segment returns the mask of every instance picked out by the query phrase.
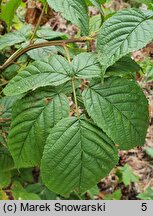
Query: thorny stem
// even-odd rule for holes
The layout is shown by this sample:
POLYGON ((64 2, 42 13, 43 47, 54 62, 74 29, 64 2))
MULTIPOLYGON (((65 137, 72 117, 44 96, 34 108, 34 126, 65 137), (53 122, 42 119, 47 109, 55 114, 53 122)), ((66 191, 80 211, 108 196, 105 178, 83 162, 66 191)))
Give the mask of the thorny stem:
POLYGON ((78 42, 84 42, 88 41, 93 40, 96 35, 92 35, 94 36, 88 37, 75 38, 64 40, 49 41, 35 44, 30 44, 25 47, 26 48, 21 48, 11 55, 4 64, 0 66, 0 72, 6 68, 13 63, 17 59, 22 55, 27 52, 33 49, 49 46, 63 46, 63 44, 73 43, 78 42))
POLYGON ((30 44, 33 43, 33 40, 40 25, 41 21, 42 18, 46 8, 47 4, 47 2, 46 2, 43 7, 42 11, 39 18, 35 28, 31 38, 30 40, 30 44))

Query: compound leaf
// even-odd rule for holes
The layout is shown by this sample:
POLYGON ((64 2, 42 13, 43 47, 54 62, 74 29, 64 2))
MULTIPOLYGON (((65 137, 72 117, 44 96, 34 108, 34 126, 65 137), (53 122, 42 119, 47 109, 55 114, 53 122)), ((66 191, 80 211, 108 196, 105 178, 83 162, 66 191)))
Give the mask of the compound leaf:
POLYGON ((56 11, 61 13, 64 18, 70 21, 80 27, 81 31, 84 35, 88 35, 89 31, 89 27, 88 10, 86 4, 84 0, 47 0, 47 1, 51 8, 52 8, 56 11))
POLYGON ((102 178, 108 174, 109 172, 116 164, 118 160, 117 150, 114 145, 112 141, 107 137, 105 133, 87 120, 82 118, 78 120, 77 118, 73 117, 71 118, 66 118, 61 120, 51 131, 46 142, 46 144, 41 165, 41 171, 43 180, 47 187, 51 190, 55 192, 60 194, 65 195, 69 193, 74 190, 76 190, 80 193, 82 193, 89 189, 93 186, 102 178))
POLYGON ((100 84, 88 88, 83 91, 83 100, 88 113, 92 118, 97 125, 117 144, 119 144, 120 148, 124 150, 133 148, 136 146, 140 146, 144 144, 147 129, 148 125, 148 104, 145 96, 140 88, 134 81, 130 81, 125 79, 117 78, 109 79, 102 85, 100 84))
POLYGON ((151 11, 143 11, 136 9, 130 9, 128 10, 124 10, 119 12, 106 21, 102 27, 99 33, 97 45, 97 47, 99 54, 99 58, 101 64, 102 64, 104 71, 105 69, 113 64, 122 57, 131 52, 142 48, 149 42, 153 39, 153 28, 149 27, 153 25, 153 20, 151 19, 153 16, 153 12, 151 11))
POLYGON ((138 182, 139 178, 139 176, 135 175, 131 167, 127 164, 123 167, 119 169, 121 169, 121 170, 123 181, 123 182, 126 187, 132 183, 133 182, 138 182))
POLYGON ((9 135, 8 143, 9 149, 13 157, 16 167, 20 168, 25 167, 31 167, 39 164, 42 154, 46 139, 48 135, 50 130, 61 118, 68 117, 69 113, 69 106, 67 98, 64 94, 57 94, 54 92, 47 93, 38 91, 32 95, 28 95, 22 99, 16 102, 13 108, 13 111, 11 129, 9 135))

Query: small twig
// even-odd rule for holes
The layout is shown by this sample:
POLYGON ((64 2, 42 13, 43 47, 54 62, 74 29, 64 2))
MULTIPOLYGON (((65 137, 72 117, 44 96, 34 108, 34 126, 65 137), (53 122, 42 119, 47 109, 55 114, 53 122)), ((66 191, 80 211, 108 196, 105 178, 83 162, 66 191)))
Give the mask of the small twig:
POLYGON ((9 81, 7 81, 2 75, 0 78, 1 84, 0 82, 0 87, 1 87, 7 84, 9 81))
POLYGON ((105 15, 106 17, 104 7, 101 3, 101 10, 103 18, 104 19, 105 15))
POLYGON ((149 187, 153 180, 153 179, 150 179, 149 181, 144 188, 144 191, 149 187))
POLYGON ((72 78, 71 80, 73 92, 74 100, 76 111, 77 117, 79 120, 80 116, 80 115, 78 107, 77 98, 75 88, 74 79, 72 78))
POLYGON ((6 121, 10 120, 10 118, 0 118, 0 123, 6 121))
POLYGON ((4 81, 1 85, 0 83, 0 87, 4 86, 9 82, 7 81, 5 83, 4 81))
POLYGON ((39 27, 44 13, 47 5, 47 2, 46 2, 43 7, 42 11, 39 18, 34 30, 34 31, 30 40, 30 44, 33 43, 33 40, 39 27))
MULTIPOLYGON (((74 78, 72 78, 71 81, 73 93, 75 106, 75 111, 77 115, 78 120, 80 116, 78 106, 76 93, 75 88, 74 78)), ((66 45, 67 44, 63 44, 63 46, 65 50, 67 59, 70 65, 71 61, 69 51, 66 45)))
POLYGON ((63 46, 65 50, 68 62, 69 62, 70 64, 71 60, 68 48, 67 47, 65 43, 63 46))
POLYGON ((64 40, 49 41, 35 44, 30 44, 25 47, 26 48, 21 48, 18 50, 12 55, 7 60, 4 64, 0 66, 0 72, 5 69, 9 66, 17 59, 22 55, 27 52, 33 49, 49 46, 63 46, 63 44, 73 43, 78 42, 84 42, 88 41, 93 40, 93 36, 91 37, 84 37, 64 40))

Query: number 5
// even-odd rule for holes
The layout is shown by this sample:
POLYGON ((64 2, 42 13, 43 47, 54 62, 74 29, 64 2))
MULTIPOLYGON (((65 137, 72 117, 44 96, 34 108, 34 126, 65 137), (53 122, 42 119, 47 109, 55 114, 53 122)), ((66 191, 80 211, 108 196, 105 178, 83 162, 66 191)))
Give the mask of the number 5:
POLYGON ((141 209, 142 211, 146 211, 147 209, 147 203, 142 203, 141 209))

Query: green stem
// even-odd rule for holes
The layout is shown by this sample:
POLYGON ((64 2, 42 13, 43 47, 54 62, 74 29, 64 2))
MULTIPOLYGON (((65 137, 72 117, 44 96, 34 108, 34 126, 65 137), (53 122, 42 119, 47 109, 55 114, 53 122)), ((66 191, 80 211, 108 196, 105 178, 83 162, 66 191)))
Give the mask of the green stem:
MULTIPOLYGON (((75 88, 74 78, 71 79, 71 80, 73 92, 74 99, 76 111, 77 116, 78 120, 80 116, 78 108, 77 100, 75 88)), ((70 65, 71 61, 69 51, 65 43, 63 46, 65 50, 67 58, 67 59, 70 65)))
POLYGON ((0 72, 6 68, 13 63, 17 59, 22 55, 27 52, 33 49, 49 46, 63 46, 63 44, 73 43, 78 42, 85 42, 89 40, 93 40, 93 39, 96 35, 91 36, 93 37, 87 37, 75 38, 63 40, 50 41, 38 43, 36 44, 30 44, 25 47, 26 48, 21 48, 18 50, 12 55, 7 60, 3 65, 0 65, 0 72))
POLYGON ((73 93, 74 99, 76 110, 77 117, 79 120, 80 116, 78 106, 76 94, 75 88, 74 79, 72 78, 71 80, 73 93))
POLYGON ((104 7, 105 6, 101 5, 102 15, 104 19, 105 16, 105 12, 104 7))
POLYGON ((82 198, 76 191, 75 189, 74 192, 79 199, 80 200, 82 200, 82 198))

